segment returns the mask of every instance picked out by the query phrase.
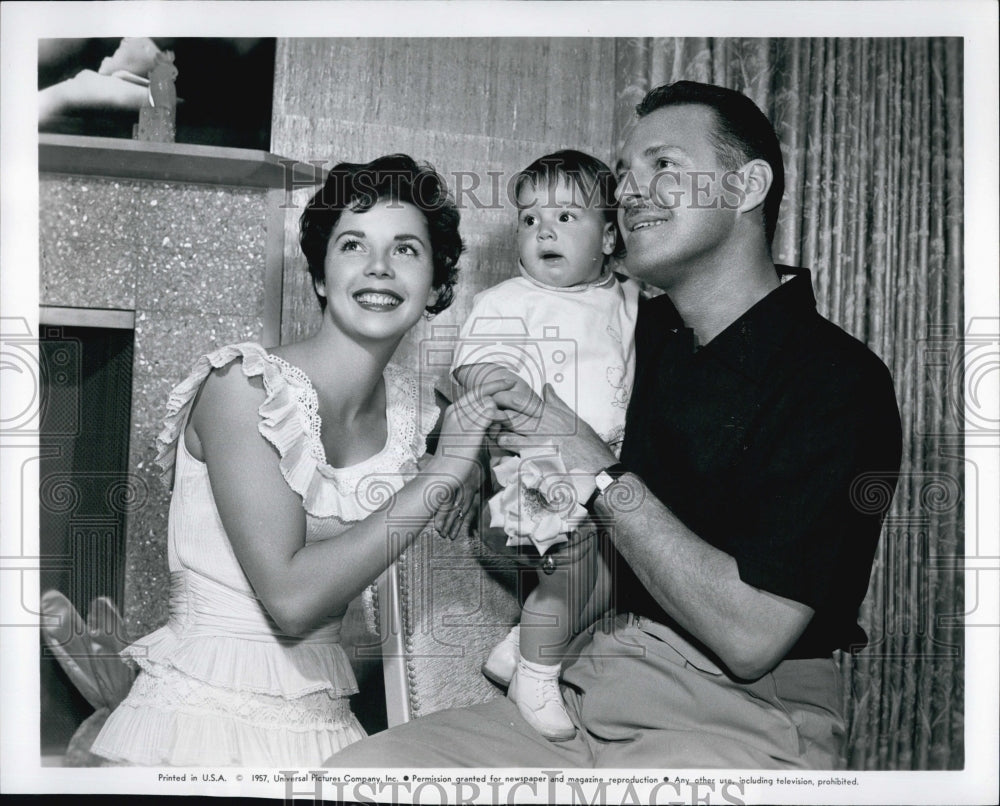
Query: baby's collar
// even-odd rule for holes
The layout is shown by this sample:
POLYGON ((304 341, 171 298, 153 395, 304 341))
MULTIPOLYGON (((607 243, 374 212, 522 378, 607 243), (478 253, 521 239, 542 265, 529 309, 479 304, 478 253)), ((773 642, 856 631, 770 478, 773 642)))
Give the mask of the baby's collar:
POLYGON ((587 283, 571 286, 557 286, 544 283, 531 276, 526 270, 521 262, 518 260, 518 266, 521 276, 534 285, 541 288, 554 291, 574 293, 581 292, 596 288, 609 286, 615 282, 615 276, 612 271, 607 270, 600 276, 596 279, 587 283))

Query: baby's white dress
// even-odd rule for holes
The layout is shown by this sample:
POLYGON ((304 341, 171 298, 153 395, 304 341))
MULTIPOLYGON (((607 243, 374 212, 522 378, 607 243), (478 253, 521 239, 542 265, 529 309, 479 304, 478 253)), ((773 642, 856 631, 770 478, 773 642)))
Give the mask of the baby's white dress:
POLYGON ((384 449, 367 460, 343 469, 327 465, 321 441, 317 396, 306 374, 253 342, 226 346, 199 358, 191 374, 171 392, 165 427, 159 436, 159 464, 174 475, 168 530, 168 558, 171 580, 168 624, 130 645, 121 654, 140 669, 129 695, 110 716, 91 751, 117 762, 148 766, 314 766, 366 734, 350 709, 348 697, 359 689, 348 658, 340 643, 341 618, 333 618, 300 639, 282 634, 255 595, 238 562, 219 517, 205 464, 187 452, 183 434, 194 396, 211 370, 239 359, 245 376, 262 378, 266 396, 260 408, 259 432, 277 449, 284 481, 300 496, 306 513, 307 543, 334 537, 378 508, 415 473, 438 412, 430 383, 421 385, 414 373, 392 364, 385 368, 387 437, 384 449))
POLYGON ((519 266, 520 274, 475 295, 471 311, 461 329, 451 369, 467 364, 490 363, 505 367, 524 379, 540 397, 545 383, 613 448, 618 449, 624 434, 624 421, 635 372, 634 330, 638 312, 639 286, 634 280, 610 273, 589 284, 567 287, 549 286, 535 279, 519 266))
MULTIPOLYGON (((517 374, 541 397, 544 385, 549 383, 564 402, 605 441, 616 455, 620 452, 627 408, 635 372, 634 333, 638 310, 639 286, 634 280, 610 273, 589 284, 567 287, 550 286, 534 279, 519 265, 520 275, 476 294, 471 311, 461 329, 451 369, 472 363, 496 364, 517 374)), ((533 545, 543 553, 554 544, 568 540, 566 534, 586 514, 579 501, 556 528, 548 503, 538 506, 523 478, 529 475, 575 471, 558 462, 558 468, 539 464, 524 451, 516 464, 519 485, 503 486, 490 501, 491 525, 505 527, 508 546, 533 545)), ((575 430, 575 423, 566 434, 546 434, 554 447, 537 451, 541 454, 558 453, 558 443, 575 430)), ((505 463, 496 468, 498 476, 505 463)))

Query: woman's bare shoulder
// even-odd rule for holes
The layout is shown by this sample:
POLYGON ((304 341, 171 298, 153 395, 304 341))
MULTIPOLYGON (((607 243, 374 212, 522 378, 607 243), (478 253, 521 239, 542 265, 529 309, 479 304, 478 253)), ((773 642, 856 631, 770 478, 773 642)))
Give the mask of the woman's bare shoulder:
POLYGON ((233 361, 225 365, 212 369, 201 386, 193 402, 190 420, 188 447, 192 454, 200 458, 202 441, 212 432, 225 431, 245 425, 255 425, 259 415, 258 410, 265 397, 264 379, 257 375, 245 375, 239 361, 233 361))

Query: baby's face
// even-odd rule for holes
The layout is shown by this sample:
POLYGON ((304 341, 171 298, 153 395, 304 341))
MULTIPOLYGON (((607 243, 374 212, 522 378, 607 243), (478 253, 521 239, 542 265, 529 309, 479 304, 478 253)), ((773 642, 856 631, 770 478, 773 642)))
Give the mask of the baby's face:
POLYGON ((561 177, 556 183, 536 186, 526 182, 516 199, 519 209, 517 234, 520 262, 531 277, 546 285, 566 287, 587 283, 600 277, 606 257, 613 252, 615 244, 614 226, 604 218, 597 199, 588 200, 588 195, 572 181, 561 177))

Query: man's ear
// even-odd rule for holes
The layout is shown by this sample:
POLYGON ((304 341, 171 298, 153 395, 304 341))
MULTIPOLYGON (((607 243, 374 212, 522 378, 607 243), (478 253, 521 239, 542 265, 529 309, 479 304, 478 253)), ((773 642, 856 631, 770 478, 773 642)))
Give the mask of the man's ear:
POLYGON ((735 209, 742 213, 749 212, 763 205, 773 182, 773 173, 771 167, 765 160, 755 159, 745 164, 736 175, 741 176, 742 180, 735 180, 738 188, 724 187, 724 191, 728 195, 735 190, 735 209))
POLYGON ((617 232, 615 226, 612 222, 606 222, 602 237, 602 253, 607 256, 611 255, 614 252, 617 238, 617 232))

